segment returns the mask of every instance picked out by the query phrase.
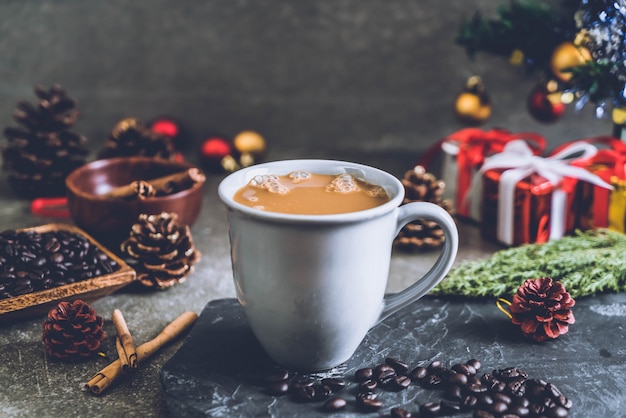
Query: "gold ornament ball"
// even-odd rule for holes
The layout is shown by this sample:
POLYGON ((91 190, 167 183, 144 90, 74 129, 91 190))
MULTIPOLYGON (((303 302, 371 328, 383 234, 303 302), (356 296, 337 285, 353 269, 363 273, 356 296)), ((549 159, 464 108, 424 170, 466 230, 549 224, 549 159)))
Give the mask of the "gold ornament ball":
POLYGON ((465 123, 477 124, 481 124, 487 121, 491 114, 491 106, 486 99, 477 94, 469 92, 462 92, 457 96, 454 107, 456 115, 465 123))
POLYGON ((251 154, 257 156, 261 155, 265 152, 266 146, 265 139, 258 133, 253 131, 247 130, 248 131, 243 131, 236 135, 233 140, 233 144, 236 150, 242 154, 251 154))
POLYGON ((569 82, 572 77, 572 73, 562 71, 570 68, 580 66, 592 59, 591 54, 588 49, 582 46, 577 46, 570 42, 564 42, 555 48, 551 58, 550 67, 553 75, 563 82, 569 82))

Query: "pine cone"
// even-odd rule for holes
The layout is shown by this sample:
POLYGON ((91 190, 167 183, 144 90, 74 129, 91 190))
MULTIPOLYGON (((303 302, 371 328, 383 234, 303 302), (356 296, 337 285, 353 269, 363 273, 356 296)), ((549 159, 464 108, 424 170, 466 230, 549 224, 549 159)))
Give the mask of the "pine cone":
MULTIPOLYGON (((412 170, 407 171, 404 177, 401 181, 405 188, 405 197, 402 204, 413 202, 430 202, 438 205, 450 213, 453 213, 453 208, 452 201, 447 199, 441 199, 445 188, 445 184, 442 180, 438 180, 433 174, 426 172, 425 168, 419 165, 412 170)), ((445 237, 443 230, 435 222, 423 220, 408 223, 400 232, 394 241, 395 246, 406 250, 416 250, 424 248, 436 248, 443 244, 445 237)))
POLYGON ((38 86, 33 89, 39 100, 35 106, 25 101, 19 102, 13 116, 22 127, 8 127, 3 131, 8 143, 2 150, 4 169, 9 172, 9 182, 17 193, 25 197, 64 196, 66 192, 65 179, 69 173, 85 163, 85 158, 88 153, 85 137, 68 130, 75 124, 78 117, 77 102, 68 96, 61 86, 55 85, 48 89, 38 86))
POLYGON ((138 280, 142 285, 160 290, 168 288, 185 280, 187 275, 193 271, 193 264, 199 260, 200 253, 195 249, 190 232, 189 227, 185 225, 181 226, 176 223, 177 213, 163 213, 156 215, 140 215, 138 221, 132 226, 130 236, 121 243, 121 251, 132 258, 131 262, 137 272, 138 280))
POLYGON ((99 153, 99 158, 125 157, 134 156, 153 157, 165 159, 172 159, 174 156, 174 146, 171 138, 153 131, 136 118, 127 118, 117 123, 111 133, 108 139, 104 142, 104 147, 99 153))
POLYGON ((509 308, 512 318, 512 323, 521 326, 522 333, 526 336, 540 342, 549 339, 555 339, 560 335, 568 332, 568 326, 576 321, 570 308, 576 303, 560 282, 553 282, 552 278, 544 277, 533 280, 531 279, 525 281, 519 288, 509 308))
POLYGON ((99 348, 105 334, 102 328, 103 324, 103 318, 97 315, 95 311, 85 302, 80 299, 73 302, 60 302, 57 307, 50 310, 47 319, 43 324, 43 341, 49 354, 58 358, 84 358, 92 356, 99 348))

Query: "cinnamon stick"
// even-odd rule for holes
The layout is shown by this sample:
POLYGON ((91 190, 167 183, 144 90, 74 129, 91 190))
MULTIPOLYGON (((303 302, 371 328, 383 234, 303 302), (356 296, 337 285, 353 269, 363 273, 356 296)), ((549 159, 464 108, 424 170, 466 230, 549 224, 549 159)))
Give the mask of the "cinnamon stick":
MULTIPOLYGON (((140 363, 146 360, 162 347, 182 334, 194 323, 198 316, 195 312, 185 312, 169 324, 153 339, 137 347, 137 361, 140 363)), ((121 361, 118 359, 111 363, 92 377, 85 385, 85 389, 95 394, 101 394, 122 375, 122 368, 121 361)))
POLYGON ((193 184, 205 181, 205 176, 200 169, 194 167, 186 170, 165 176, 148 180, 136 180, 126 185, 117 187, 102 196, 108 197, 121 198, 143 198, 157 195, 168 195, 191 187, 193 184))
POLYGON ((122 313, 119 309, 114 309, 112 316, 112 320, 117 332, 116 347, 121 364, 124 372, 134 371, 138 368, 137 355, 135 344, 122 313))

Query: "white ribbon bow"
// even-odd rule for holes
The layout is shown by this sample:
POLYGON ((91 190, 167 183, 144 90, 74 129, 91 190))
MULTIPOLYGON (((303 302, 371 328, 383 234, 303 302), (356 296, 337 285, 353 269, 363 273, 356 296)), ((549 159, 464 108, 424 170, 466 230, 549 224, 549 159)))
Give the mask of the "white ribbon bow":
MULTIPOLYGON (((576 167, 569 164, 573 159, 586 158, 591 157, 597 153, 597 148, 589 143, 581 141, 575 142, 553 155, 546 158, 535 156, 525 141, 521 140, 515 140, 506 144, 502 152, 486 158, 481 170, 481 174, 490 169, 508 169, 501 174, 499 184, 497 239, 502 242, 512 246, 514 238, 514 197, 515 187, 518 182, 534 173, 546 178, 551 185, 556 187, 563 177, 570 177, 579 179, 612 190, 612 186, 582 167, 576 167), (574 158, 568 157, 579 153, 583 153, 574 158)), ((565 226, 567 193, 559 188, 553 191, 551 200, 550 229, 550 239, 563 237, 565 226)))

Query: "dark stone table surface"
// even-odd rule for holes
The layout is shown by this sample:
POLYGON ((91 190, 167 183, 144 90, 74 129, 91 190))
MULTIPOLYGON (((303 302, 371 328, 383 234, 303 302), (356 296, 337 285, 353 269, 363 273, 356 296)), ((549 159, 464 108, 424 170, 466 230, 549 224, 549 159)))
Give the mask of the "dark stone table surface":
POLYGON ((479 374, 514 366, 527 372, 529 378, 543 379, 557 386, 573 403, 570 417, 623 417, 626 398, 625 349, 626 340, 623 325, 626 308, 623 295, 604 295, 596 297, 581 298, 575 307, 576 323, 567 334, 547 343, 534 343, 524 338, 516 327, 497 309, 492 301, 466 301, 427 297, 413 304, 379 324, 371 330, 353 357, 344 365, 317 375, 346 377, 347 387, 336 394, 348 400, 348 405, 340 413, 328 414, 319 410, 323 402, 299 403, 289 396, 271 396, 266 391, 261 378, 276 366, 265 354, 250 330, 242 310, 235 299, 215 300, 208 304, 183 346, 162 368, 161 377, 169 413, 175 417, 312 417, 321 415, 344 416, 388 416, 392 407, 401 406, 415 415, 421 404, 442 399, 442 391, 414 385, 403 391, 376 390, 384 404, 380 411, 368 414, 359 411, 355 403, 357 384, 352 377, 357 369, 382 364, 387 356, 401 359, 411 366, 426 366, 437 359, 446 367, 475 358, 483 363, 479 374))

